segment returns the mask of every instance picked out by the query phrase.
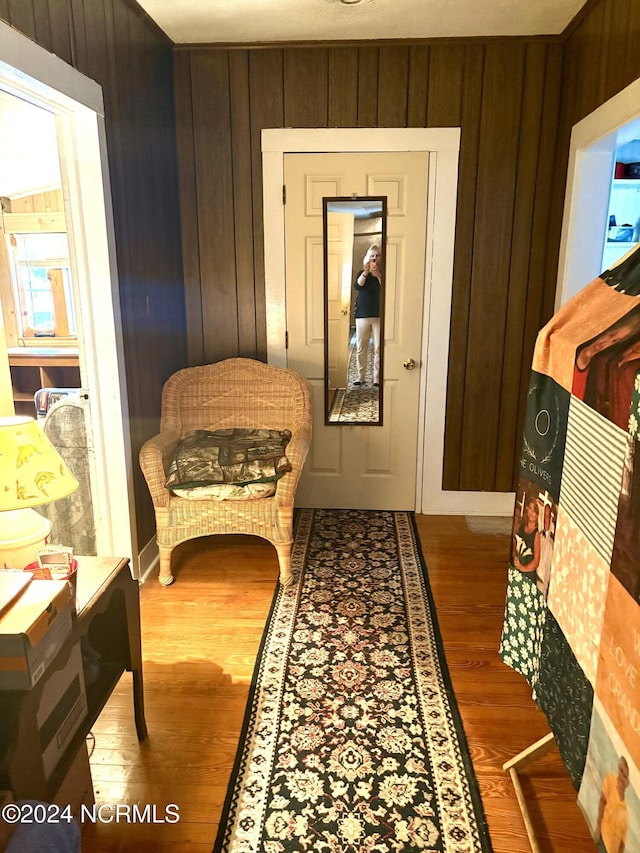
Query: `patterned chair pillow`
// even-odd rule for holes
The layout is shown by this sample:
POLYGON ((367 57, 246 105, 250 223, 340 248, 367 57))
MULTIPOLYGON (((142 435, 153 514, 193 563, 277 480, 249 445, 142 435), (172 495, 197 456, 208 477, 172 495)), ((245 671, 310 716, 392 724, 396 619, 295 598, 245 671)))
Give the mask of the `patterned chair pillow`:
POLYGON ((197 430, 187 433, 179 442, 169 469, 165 486, 176 495, 199 499, 206 496, 216 499, 248 499, 267 496, 275 491, 275 482, 292 468, 285 454, 285 449, 291 437, 290 430, 232 428, 216 430, 197 430), (273 490, 256 488, 261 484, 273 484, 273 490))

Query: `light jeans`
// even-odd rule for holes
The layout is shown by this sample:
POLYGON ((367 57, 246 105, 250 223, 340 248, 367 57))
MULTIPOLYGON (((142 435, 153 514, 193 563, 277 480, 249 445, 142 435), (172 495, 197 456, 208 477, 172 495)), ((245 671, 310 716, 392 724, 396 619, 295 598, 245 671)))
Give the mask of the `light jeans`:
POLYGON ((379 383, 380 353, 380 317, 372 317, 370 318, 356 318, 356 339, 357 343, 356 348, 358 378, 360 382, 364 382, 365 378, 370 337, 373 333, 374 346, 373 383, 379 383))

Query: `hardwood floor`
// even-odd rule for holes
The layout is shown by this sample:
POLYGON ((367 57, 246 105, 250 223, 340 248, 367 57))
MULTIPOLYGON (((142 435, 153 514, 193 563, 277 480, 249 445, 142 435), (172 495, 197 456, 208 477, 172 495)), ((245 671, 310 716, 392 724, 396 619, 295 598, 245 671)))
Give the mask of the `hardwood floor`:
MULTIPOLYGON (((154 578, 141 588, 146 711, 150 738, 139 745, 133 720, 130 677, 126 674, 94 728, 95 745, 91 758, 96 804, 104 804, 107 817, 117 804, 155 805, 155 820, 136 824, 113 821, 83 827, 83 853, 166 851, 173 853, 211 853, 242 724, 250 679, 279 572, 275 551, 269 543, 253 537, 221 536, 187 542, 174 555, 175 585, 163 589, 154 578), (179 806, 179 822, 163 822, 168 803, 179 806)), ((500 661, 497 654, 503 615, 510 527, 501 520, 416 516, 451 675, 479 783, 495 853, 527 853, 530 848, 510 778, 501 765, 549 731, 544 716, 535 706, 525 681, 500 661)), ((523 775, 523 788, 528 797, 541 853, 589 853, 596 850, 576 801, 576 795, 555 748, 523 775)))

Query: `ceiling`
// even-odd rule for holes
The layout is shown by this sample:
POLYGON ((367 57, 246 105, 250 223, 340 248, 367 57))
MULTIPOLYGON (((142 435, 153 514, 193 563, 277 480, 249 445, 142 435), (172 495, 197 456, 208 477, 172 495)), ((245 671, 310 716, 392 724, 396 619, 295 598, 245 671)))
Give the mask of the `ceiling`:
MULTIPOLYGON (((336 0, 136 0, 174 43, 246 43, 303 41, 405 39, 465 36, 506 36, 560 33, 588 0, 363 0, 359 2, 336 0)), ((61 182, 54 119, 51 113, 0 91, 0 195, 9 197, 43 191, 61 182)))
POLYGON ((44 191, 60 186, 61 181, 56 132, 56 120, 52 113, 8 93, 0 89, 0 195, 12 198, 44 191))
POLYGON ((486 36, 525 36, 561 33, 588 0, 136 0, 175 44, 214 43, 249 43, 297 41, 411 39, 486 36))

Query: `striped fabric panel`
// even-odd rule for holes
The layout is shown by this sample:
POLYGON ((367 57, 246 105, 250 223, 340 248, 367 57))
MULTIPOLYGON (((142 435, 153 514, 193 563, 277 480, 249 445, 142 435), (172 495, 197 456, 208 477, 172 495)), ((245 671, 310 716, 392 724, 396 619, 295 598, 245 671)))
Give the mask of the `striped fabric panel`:
POLYGON ((600 556, 610 565, 616 522, 624 459, 628 438, 627 434, 583 402, 572 396, 570 401, 564 463, 559 503, 600 556))

